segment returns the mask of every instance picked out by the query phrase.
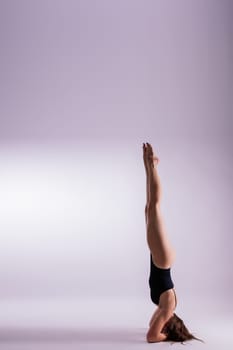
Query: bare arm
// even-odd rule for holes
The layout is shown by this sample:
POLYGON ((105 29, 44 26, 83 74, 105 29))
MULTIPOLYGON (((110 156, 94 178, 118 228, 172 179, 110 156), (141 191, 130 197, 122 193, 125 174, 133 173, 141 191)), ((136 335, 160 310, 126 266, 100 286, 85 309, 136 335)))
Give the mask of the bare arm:
POLYGON ((171 314, 170 310, 164 309, 158 309, 157 311, 156 309, 157 315, 153 315, 156 316, 151 320, 151 324, 146 336, 147 340, 147 342, 157 342, 162 341, 166 339, 166 335, 161 332, 165 324, 171 316, 171 314))
POLYGON ((149 327, 151 327, 151 325, 157 315, 159 311, 158 308, 154 311, 154 312, 151 318, 149 323, 149 327))

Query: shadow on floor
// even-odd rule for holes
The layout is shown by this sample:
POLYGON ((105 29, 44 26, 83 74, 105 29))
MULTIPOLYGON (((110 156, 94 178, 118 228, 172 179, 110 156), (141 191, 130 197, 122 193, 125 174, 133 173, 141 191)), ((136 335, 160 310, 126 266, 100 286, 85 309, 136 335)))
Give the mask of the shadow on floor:
POLYGON ((18 342, 58 342, 71 343, 75 342, 86 343, 135 343, 146 343, 146 329, 142 328, 128 329, 107 329, 95 329, 97 328, 89 329, 83 329, 47 328, 36 328, 32 329, 28 328, 0 328, 0 342, 11 343, 18 342))

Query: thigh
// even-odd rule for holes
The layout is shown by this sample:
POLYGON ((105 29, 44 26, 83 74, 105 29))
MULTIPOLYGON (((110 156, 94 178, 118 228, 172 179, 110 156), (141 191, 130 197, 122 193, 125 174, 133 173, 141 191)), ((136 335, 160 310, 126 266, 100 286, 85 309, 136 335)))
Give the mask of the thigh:
POLYGON ((175 258, 175 251, 170 242, 167 234, 164 221, 162 216, 161 209, 156 206, 151 207, 153 208, 148 208, 148 214, 147 218, 148 222, 147 225, 147 239, 154 263, 161 268, 167 268, 171 266, 175 258))

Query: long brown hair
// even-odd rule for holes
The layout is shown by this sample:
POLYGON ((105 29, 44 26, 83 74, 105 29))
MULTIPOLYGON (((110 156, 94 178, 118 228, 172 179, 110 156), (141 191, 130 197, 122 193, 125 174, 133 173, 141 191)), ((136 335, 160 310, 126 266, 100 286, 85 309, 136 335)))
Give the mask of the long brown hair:
POLYGON ((194 340, 192 339, 198 340, 204 342, 204 341, 196 337, 191 333, 189 332, 182 319, 180 318, 174 313, 172 317, 167 321, 162 330, 162 333, 166 334, 167 338, 166 337, 166 341, 179 342, 183 343, 188 340, 194 340))

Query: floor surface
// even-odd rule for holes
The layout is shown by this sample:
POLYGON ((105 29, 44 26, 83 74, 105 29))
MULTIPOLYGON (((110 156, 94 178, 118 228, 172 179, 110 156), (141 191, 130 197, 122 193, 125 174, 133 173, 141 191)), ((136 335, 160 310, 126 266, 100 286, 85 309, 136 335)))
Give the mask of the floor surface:
MULTIPOLYGON (((171 343, 147 343, 145 337, 147 330, 147 324, 154 309, 153 304, 147 300, 132 298, 128 299, 118 298, 98 298, 94 300, 89 298, 77 300, 73 299, 65 300, 58 299, 32 300, 1 300, 0 307, 0 344, 1 350, 54 350, 67 350, 78 349, 82 350, 97 349, 138 349, 142 350, 151 348, 162 349, 170 349, 171 343)), ((233 318, 228 310, 215 310, 209 308, 209 312, 201 312, 200 302, 196 305, 187 301, 186 311, 177 308, 176 312, 181 317, 181 313, 186 324, 193 333, 203 339, 205 343, 194 341, 189 342, 185 345, 194 350, 202 349, 207 350, 233 350, 233 318)), ((184 345, 176 342, 171 349, 184 349, 184 345)))

